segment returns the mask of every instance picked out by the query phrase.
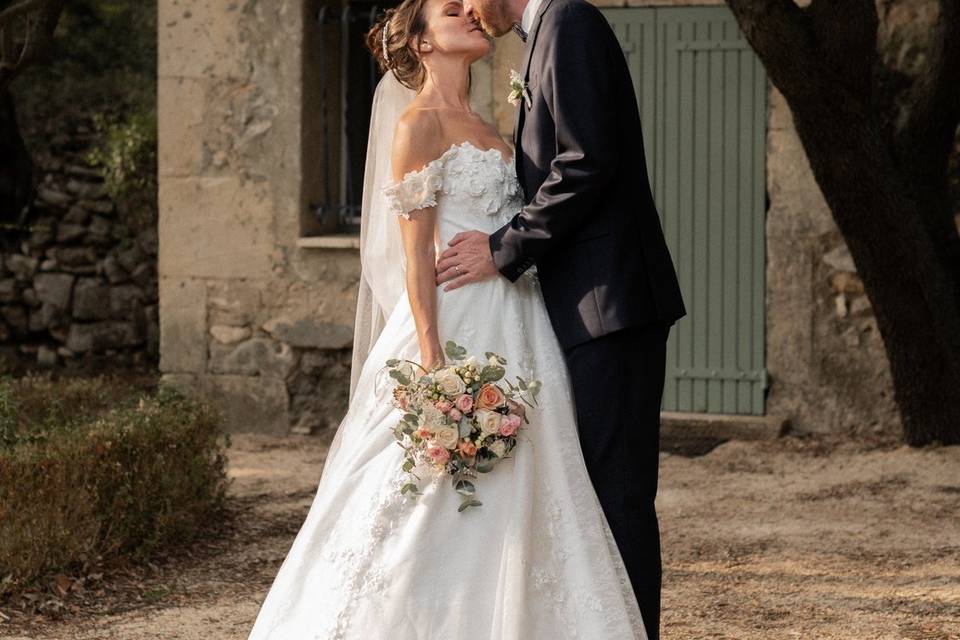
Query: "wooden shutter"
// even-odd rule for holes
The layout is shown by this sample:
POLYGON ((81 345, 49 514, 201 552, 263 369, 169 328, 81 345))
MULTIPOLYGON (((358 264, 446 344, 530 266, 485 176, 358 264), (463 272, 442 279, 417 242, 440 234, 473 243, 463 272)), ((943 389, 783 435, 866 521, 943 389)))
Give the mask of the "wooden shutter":
POLYGON ((657 205, 679 277, 688 313, 670 332, 663 410, 739 414, 763 414, 767 379, 765 365, 765 150, 767 83, 764 70, 726 7, 603 8, 623 46, 630 67, 642 116, 647 160, 657 205))

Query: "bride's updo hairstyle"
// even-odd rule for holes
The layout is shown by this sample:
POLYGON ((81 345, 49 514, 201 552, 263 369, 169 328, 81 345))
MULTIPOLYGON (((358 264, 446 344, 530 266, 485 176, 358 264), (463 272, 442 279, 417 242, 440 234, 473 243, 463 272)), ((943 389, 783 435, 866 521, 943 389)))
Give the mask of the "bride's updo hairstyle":
POLYGON ((404 0, 398 7, 387 9, 366 34, 366 44, 377 60, 382 73, 392 71, 400 82, 414 91, 419 91, 425 80, 425 70, 418 54, 410 45, 412 39, 419 45, 427 26, 423 13, 423 8, 426 0, 404 0))

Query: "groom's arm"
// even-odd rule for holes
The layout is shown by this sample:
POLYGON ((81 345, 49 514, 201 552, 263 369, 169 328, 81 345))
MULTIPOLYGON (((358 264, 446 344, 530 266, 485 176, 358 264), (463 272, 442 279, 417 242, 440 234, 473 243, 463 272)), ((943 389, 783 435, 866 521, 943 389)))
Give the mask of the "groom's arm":
POLYGON ((557 8, 552 7, 544 13, 535 47, 544 47, 540 89, 555 124, 557 153, 550 166, 550 172, 530 203, 508 223, 490 235, 489 242, 494 263, 502 275, 514 282, 538 258, 587 222, 597 200, 602 198, 617 169, 617 124, 611 116, 611 106, 621 99, 611 69, 613 62, 612 55, 622 55, 619 44, 602 14, 594 6, 584 3, 570 3, 557 8))

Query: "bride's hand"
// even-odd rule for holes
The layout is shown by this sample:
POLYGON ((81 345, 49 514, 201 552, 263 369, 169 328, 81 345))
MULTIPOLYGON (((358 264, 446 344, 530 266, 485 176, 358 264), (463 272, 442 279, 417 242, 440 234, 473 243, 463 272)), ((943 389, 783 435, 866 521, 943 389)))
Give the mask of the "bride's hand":
POLYGON ((438 367, 442 367, 445 363, 444 355, 442 347, 438 344, 436 344, 422 351, 423 361, 422 365, 427 371, 431 371, 438 367))

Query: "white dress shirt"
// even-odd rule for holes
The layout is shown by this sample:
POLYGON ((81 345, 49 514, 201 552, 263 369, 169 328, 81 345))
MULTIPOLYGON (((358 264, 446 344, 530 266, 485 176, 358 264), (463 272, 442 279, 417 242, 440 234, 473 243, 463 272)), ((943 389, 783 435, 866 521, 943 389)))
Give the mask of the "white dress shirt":
POLYGON ((529 0, 523 12, 521 22, 521 27, 525 33, 529 34, 534 19, 543 0, 529 0))

